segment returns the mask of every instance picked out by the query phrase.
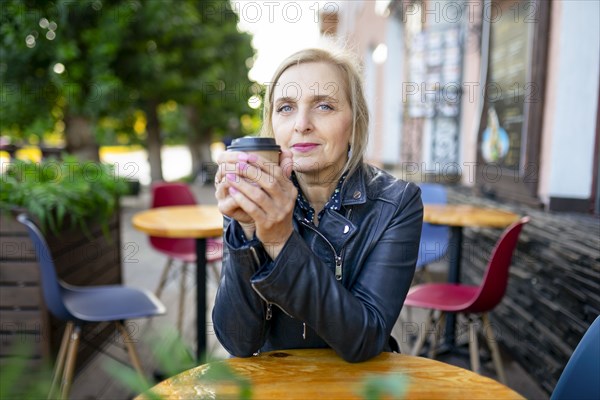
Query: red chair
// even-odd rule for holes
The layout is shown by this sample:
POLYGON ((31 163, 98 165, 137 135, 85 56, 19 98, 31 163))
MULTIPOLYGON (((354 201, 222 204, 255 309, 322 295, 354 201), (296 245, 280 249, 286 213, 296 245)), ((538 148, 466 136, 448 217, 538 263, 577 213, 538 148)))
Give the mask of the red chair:
MULTIPOLYGON (((529 222, 530 217, 525 217, 506 229, 496 244, 487 267, 484 277, 480 286, 473 286, 460 284, 440 283, 423 284, 412 287, 406 298, 405 306, 424 308, 430 310, 413 351, 413 355, 419 354, 426 339, 431 322, 435 324, 434 333, 443 325, 444 314, 449 312, 467 314, 469 322, 469 347, 472 370, 479 373, 479 361, 477 337, 475 329, 475 324, 480 316, 483 323, 482 329, 492 355, 492 359, 499 379, 502 383, 506 382, 497 343, 491 336, 491 332, 486 332, 490 327, 490 323, 487 313, 495 308, 501 301, 505 293, 508 281, 508 273, 514 251, 523 225, 529 222), (440 315, 435 321, 434 314, 436 310, 440 310, 440 315)), ((434 359, 437 335, 433 334, 430 355, 434 359)))
MULTIPOLYGON (((179 305, 177 325, 179 331, 182 332, 183 317, 186 289, 186 279, 187 267, 189 263, 196 263, 196 254, 195 239, 191 238, 187 239, 179 239, 150 236, 150 243, 153 248, 169 257, 163 270, 161 276, 158 286, 155 292, 156 297, 160 298, 163 290, 167 283, 170 271, 174 261, 178 260, 182 262, 180 281, 179 305)), ((187 185, 183 183, 173 183, 162 182, 152 185, 152 208, 170 206, 189 205, 193 205, 197 204, 195 197, 187 185)), ((211 265, 217 281, 219 278, 219 272, 216 265, 222 258, 222 254, 223 246, 222 239, 208 239, 206 256, 207 260, 207 265, 211 265)))

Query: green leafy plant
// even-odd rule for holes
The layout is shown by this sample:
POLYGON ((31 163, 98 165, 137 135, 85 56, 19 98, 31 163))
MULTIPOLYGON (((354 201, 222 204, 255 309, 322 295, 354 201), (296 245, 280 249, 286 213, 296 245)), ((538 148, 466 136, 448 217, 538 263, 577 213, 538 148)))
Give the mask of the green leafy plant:
POLYGON ((0 180, 0 211, 5 212, 13 212, 22 209, 37 219, 44 232, 49 229, 56 234, 69 223, 71 228, 78 226, 86 233, 88 223, 97 221, 102 225, 104 232, 108 232, 107 222, 118 206, 118 196, 127 193, 128 185, 125 180, 116 176, 111 165, 79 160, 71 156, 65 156, 62 161, 51 159, 40 162, 36 162, 16 160, 10 164, 0 180))
MULTIPOLYGON (((183 341, 175 330, 166 330, 161 334, 149 339, 151 349, 160 369, 161 373, 168 377, 174 376, 186 370, 196 367, 198 364, 183 341)), ((136 393, 143 393, 145 398, 149 400, 162 400, 161 396, 150 389, 159 382, 142 379, 134 369, 109 359, 103 368, 125 387, 136 393)), ((232 383, 239 387, 238 399, 247 400, 252 398, 251 384, 248 379, 237 374, 225 363, 219 363, 217 359, 204 361, 212 362, 211 367, 204 372, 198 379, 203 382, 222 383, 232 383)))
POLYGON ((13 347, 9 361, 5 361, 3 366, 0 370, 0 399, 39 399, 46 398, 51 385, 51 380, 52 372, 49 366, 43 365, 33 368, 31 367, 32 357, 32 346, 28 343, 19 343, 13 347))
POLYGON ((361 383, 360 395, 361 395, 363 399, 374 400, 385 398, 390 398, 398 400, 404 399, 409 385, 408 377, 399 373, 383 375, 370 375, 364 378, 361 383))

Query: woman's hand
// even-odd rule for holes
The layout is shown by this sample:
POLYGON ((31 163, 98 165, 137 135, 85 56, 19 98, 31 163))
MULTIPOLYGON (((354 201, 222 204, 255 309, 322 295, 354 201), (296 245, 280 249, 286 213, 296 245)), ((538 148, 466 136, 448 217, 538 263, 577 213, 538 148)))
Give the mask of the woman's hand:
POLYGON ((225 178, 227 182, 227 190, 231 198, 239 209, 235 209, 235 214, 250 217, 243 222, 254 221, 257 236, 272 259, 276 258, 293 231, 292 216, 298 191, 289 178, 292 171, 292 153, 284 150, 281 154, 279 166, 254 154, 236 153, 237 159, 237 171, 225 169, 225 178))
POLYGON ((218 202, 218 208, 221 213, 237 221, 241 226, 247 238, 250 239, 254 236, 255 229, 253 219, 239 206, 237 202, 229 193, 230 184, 226 178, 226 174, 231 172, 235 173, 239 170, 238 165, 239 161, 238 156, 243 153, 235 152, 223 152, 219 155, 218 162, 219 167, 215 176, 215 196, 218 202))

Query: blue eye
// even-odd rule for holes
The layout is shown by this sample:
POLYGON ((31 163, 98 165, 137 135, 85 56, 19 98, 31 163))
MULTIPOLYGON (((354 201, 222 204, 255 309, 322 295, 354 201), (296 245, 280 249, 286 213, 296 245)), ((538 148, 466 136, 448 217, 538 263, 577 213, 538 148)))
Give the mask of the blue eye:
POLYGON ((290 112, 292 110, 291 106, 287 105, 283 105, 277 109, 277 112, 290 112))
POLYGON ((319 104, 318 107, 319 109, 324 110, 333 110, 333 109, 330 105, 326 104, 319 104))

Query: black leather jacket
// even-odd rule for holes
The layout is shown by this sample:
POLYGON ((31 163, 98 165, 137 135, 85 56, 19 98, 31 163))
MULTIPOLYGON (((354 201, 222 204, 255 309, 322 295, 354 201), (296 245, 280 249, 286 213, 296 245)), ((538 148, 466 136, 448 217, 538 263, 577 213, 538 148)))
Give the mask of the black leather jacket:
POLYGON ((418 253, 422 223, 423 209, 418 186, 397 179, 385 172, 369 165, 364 165, 347 178, 342 191, 342 207, 340 212, 326 210, 317 227, 302 218, 297 205, 294 214, 294 232, 274 261, 270 259, 257 239, 243 244, 241 237, 241 228, 237 222, 226 219, 222 275, 213 310, 214 330, 220 342, 231 355, 246 357, 260 351, 296 348, 314 348, 331 347, 344 359, 351 362, 363 361, 390 349, 388 342, 392 328, 398 317, 413 277, 418 253))

